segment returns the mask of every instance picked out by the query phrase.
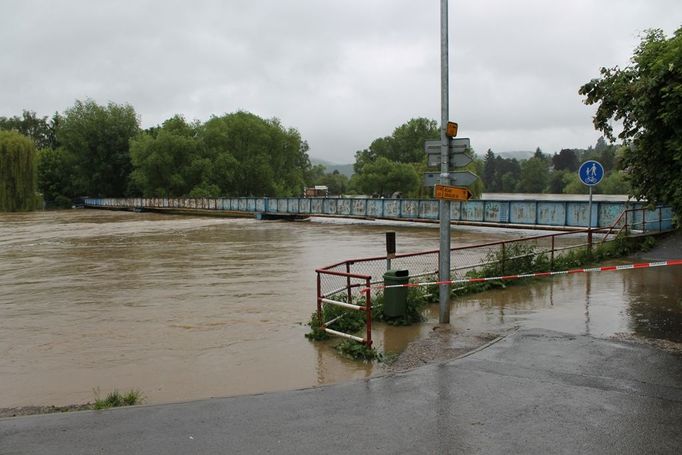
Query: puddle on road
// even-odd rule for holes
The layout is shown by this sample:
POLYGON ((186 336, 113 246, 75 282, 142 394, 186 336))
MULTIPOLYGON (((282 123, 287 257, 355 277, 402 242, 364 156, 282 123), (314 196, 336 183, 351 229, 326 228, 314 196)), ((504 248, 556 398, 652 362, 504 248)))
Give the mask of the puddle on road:
POLYGON ((682 342, 682 266, 569 275, 545 278, 465 297, 454 303, 451 315, 451 323, 460 330, 485 331, 507 330, 512 327, 539 328, 604 338, 624 333, 654 339, 682 342))

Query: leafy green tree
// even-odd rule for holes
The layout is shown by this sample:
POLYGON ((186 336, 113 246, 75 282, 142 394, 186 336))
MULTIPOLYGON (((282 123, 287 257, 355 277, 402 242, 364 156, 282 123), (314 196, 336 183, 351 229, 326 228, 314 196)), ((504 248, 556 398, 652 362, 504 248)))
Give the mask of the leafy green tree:
POLYGON ((495 170, 496 168, 494 183, 494 191, 510 193, 516 191, 516 188, 521 177, 521 165, 517 159, 507 159, 503 158, 498 155, 495 159, 495 170))
POLYGON ((35 169, 35 146, 32 140, 25 136, 14 131, 0 131, 0 211, 28 211, 37 208, 35 169))
POLYGON ((486 191, 493 192, 498 191, 498 188, 496 186, 496 181, 495 154, 489 148, 484 158, 484 164, 483 169, 482 178, 486 191))
POLYGON ((553 166, 556 171, 565 171, 576 172, 579 167, 578 157, 575 150, 569 149, 562 149, 558 154, 554 154, 552 158, 552 162, 553 166))
POLYGON ((642 39, 631 59, 631 64, 624 68, 600 68, 601 77, 590 81, 580 88, 579 93, 585 96, 585 104, 599 104, 594 119, 594 126, 612 141, 615 137, 611 121, 619 121, 624 129, 617 135, 628 147, 623 156, 623 163, 633 196, 654 203, 671 204, 677 213, 682 213, 682 122, 682 28, 678 28, 671 38, 667 38, 661 30, 650 30, 642 39))
POLYGON ((73 178, 72 174, 74 167, 71 155, 67 153, 61 148, 47 148, 38 151, 37 160, 37 180, 38 188, 47 203, 66 208, 71 206, 71 199, 78 194, 72 186, 73 178))
POLYGON ((551 172, 549 176, 548 183, 547 192, 554 194, 560 194, 564 192, 565 181, 566 175, 570 173, 570 171, 564 170, 555 171, 551 172))
POLYGON ((319 178, 315 181, 315 185, 323 185, 328 187, 329 193, 331 195, 339 195, 343 194, 347 192, 349 188, 349 178, 338 171, 339 170, 334 170, 333 172, 324 174, 323 176, 319 178))
POLYGON ((370 194, 387 197, 391 196, 395 192, 399 192, 406 195, 416 192, 420 184, 420 178, 414 166, 408 163, 398 163, 390 160, 384 157, 380 157, 373 162, 365 164, 357 175, 357 182, 355 183, 360 191, 366 194, 370 194))
POLYGON ((382 157, 392 161, 403 163, 420 163, 425 161, 424 141, 437 139, 441 136, 437 121, 423 118, 414 118, 396 128, 391 136, 375 139, 370 145, 368 149, 356 152, 354 170, 356 174, 361 172, 365 164, 373 162, 382 157))
POLYGON ((549 166, 546 159, 536 153, 536 156, 522 162, 520 179, 516 188, 517 192, 534 193, 543 193, 549 182, 549 166))
MULTIPOLYGON (((562 192, 565 194, 588 194, 589 190, 589 187, 583 184, 578 176, 577 172, 570 172, 565 174, 564 175, 564 188, 562 192)), ((598 193, 599 185, 593 187, 593 192, 598 193)))
POLYGON ((603 180, 598 186, 600 187, 604 194, 630 194, 630 188, 623 172, 621 171, 612 171, 605 176, 603 180))
POLYGON ((232 179, 228 193, 240 196, 291 196, 300 194, 310 173, 311 166, 307 152, 308 144, 295 129, 285 129, 277 119, 265 120, 251 113, 241 111, 236 113, 211 118, 202 128, 201 136, 207 149, 207 155, 212 163, 221 162, 220 170, 207 181, 223 189, 221 183, 222 179, 232 179))
POLYGON ((66 110, 57 129, 57 139, 66 153, 70 154, 74 164, 74 189, 82 194, 116 197, 125 196, 128 185, 128 180, 132 167, 129 150, 129 141, 139 133, 139 123, 138 118, 132 106, 110 103, 105 106, 100 106, 92 100, 76 101, 73 107, 66 110))
POLYGON ((57 147, 54 129, 60 119, 57 113, 50 122, 47 117, 38 117, 36 113, 32 111, 24 110, 21 116, 5 117, 0 117, 0 130, 11 130, 16 131, 28 137, 34 141, 37 149, 50 148, 57 147))
MULTIPOLYGON (((208 175, 213 168, 210 161, 205 162, 201 165, 196 162, 205 156, 203 145, 197 136, 199 127, 197 124, 188 124, 182 116, 177 115, 163 122, 162 126, 152 131, 143 133, 131 140, 130 150, 131 158, 134 169, 131 175, 131 186, 146 196, 165 197, 173 197, 189 195, 194 188, 209 179, 208 175)), ((225 163, 221 160, 214 162, 214 167, 221 168, 225 163)), ((208 189, 214 189, 205 184, 204 193, 208 189)))

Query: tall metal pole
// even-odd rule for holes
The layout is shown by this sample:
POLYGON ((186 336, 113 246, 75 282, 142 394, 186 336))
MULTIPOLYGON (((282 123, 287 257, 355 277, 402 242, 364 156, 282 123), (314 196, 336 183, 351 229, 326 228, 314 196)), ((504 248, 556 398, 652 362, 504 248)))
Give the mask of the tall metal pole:
MULTIPOLYGON (((448 147, 449 139, 446 134, 447 123, 449 119, 449 88, 448 47, 448 0, 440 0, 441 44, 441 171, 440 178, 441 184, 449 185, 449 160, 448 147)), ((440 232, 439 268, 439 281, 444 282, 450 280, 450 202, 442 199, 439 202, 440 232)), ((439 287, 439 323, 449 323, 450 304, 450 285, 442 283, 439 287)))
POLYGON ((592 254, 592 186, 590 186, 590 201, 587 205, 587 210, 589 213, 587 216, 587 249, 588 253, 592 254))

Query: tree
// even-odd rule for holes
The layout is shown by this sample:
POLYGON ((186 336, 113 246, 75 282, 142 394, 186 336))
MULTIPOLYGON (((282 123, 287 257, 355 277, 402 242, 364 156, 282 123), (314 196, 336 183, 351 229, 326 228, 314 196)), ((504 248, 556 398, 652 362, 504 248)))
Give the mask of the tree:
POLYGON ((0 131, 0 211, 28 211, 37 208, 35 169, 35 146, 32 140, 25 136, 13 131, 0 131))
POLYGON ((437 139, 441 136, 437 121, 424 118, 413 118, 406 123, 395 128, 391 136, 374 139, 368 149, 357 151, 355 157, 354 170, 356 174, 360 173, 365 164, 373 162, 382 157, 392 161, 403 163, 419 163, 425 161, 424 141, 437 139))
POLYGON ((66 153, 70 154, 74 164, 74 189, 82 194, 116 197, 125 196, 128 185, 128 180, 132 167, 129 151, 129 140, 139 133, 139 121, 132 106, 110 103, 106 106, 100 106, 91 99, 84 102, 77 100, 74 106, 66 110, 57 129, 57 139, 62 145, 66 153))
POLYGON ((366 194, 372 194, 387 197, 396 192, 407 194, 415 192, 418 189, 420 182, 419 176, 413 165, 406 163, 398 163, 390 160, 384 157, 380 157, 376 161, 365 164, 359 173, 355 175, 357 188, 366 194))
POLYGON ((340 195, 346 193, 349 187, 349 178, 341 173, 337 170, 332 171, 334 172, 324 174, 319 178, 315 181, 315 185, 323 185, 328 187, 329 194, 334 195, 340 195))
POLYGON ((499 191, 495 184, 496 169, 495 166, 495 156, 491 149, 488 149, 484 159, 484 163, 482 177, 483 181, 486 191, 491 192, 499 191))
POLYGON ((43 197, 48 204, 53 204, 59 207, 66 208, 71 206, 71 199, 78 194, 72 186, 73 178, 72 173, 74 166, 70 155, 61 148, 54 149, 50 148, 46 148, 38 151, 37 160, 37 180, 38 190, 43 193, 43 197))
MULTIPOLYGON (((175 197, 189 195, 192 190, 209 178, 205 174, 212 168, 209 160, 206 170, 195 162, 204 156, 202 142, 197 138, 198 124, 188 124, 181 116, 177 115, 165 121, 162 126, 150 132, 142 133, 131 141, 130 150, 131 158, 134 169, 131 175, 131 187, 137 190, 146 196, 161 197, 175 197)), ((223 160, 217 160, 213 165, 220 167, 223 160)), ((225 183, 230 184, 229 177, 225 183)), ((205 185, 204 192, 209 188, 205 185)))
POLYGON ((562 149, 558 154, 554 154, 552 158, 552 163, 554 167, 555 171, 564 171, 576 172, 579 167, 578 157, 575 151, 571 149, 562 149))
POLYGON ((672 37, 668 39, 661 30, 649 30, 631 56, 631 64, 624 68, 600 68, 601 77, 584 84, 578 92, 586 97, 585 104, 598 104, 593 124, 610 140, 616 140, 610 120, 621 121, 623 129, 617 136, 628 146, 623 155, 622 161, 633 196, 639 199, 646 199, 652 204, 670 204, 678 214, 682 212, 682 126, 682 28, 678 28, 672 37))
POLYGON ((210 174, 207 182, 216 185, 228 193, 239 196, 291 196, 300 194, 305 185, 306 178, 310 175, 311 166, 308 155, 308 144, 294 128, 285 129, 277 119, 266 120, 247 112, 241 111, 219 117, 213 117, 203 125, 200 135, 206 148, 207 156, 213 169, 204 171, 210 174), (226 179, 232 180, 228 188, 221 182, 226 179), (213 163, 219 163, 220 167, 213 167, 213 163))
POLYGON ((521 175, 516 190, 517 192, 534 193, 543 193, 549 182, 549 168, 548 163, 542 156, 538 156, 536 152, 536 156, 522 162, 521 165, 521 175))
POLYGON ((48 121, 47 117, 38 117, 36 113, 32 111, 24 110, 21 117, 17 116, 9 117, 0 117, 0 130, 12 130, 20 133, 28 137, 33 140, 37 149, 48 148, 55 148, 57 144, 55 138, 54 129, 59 120, 58 113, 53 117, 52 121, 48 121))

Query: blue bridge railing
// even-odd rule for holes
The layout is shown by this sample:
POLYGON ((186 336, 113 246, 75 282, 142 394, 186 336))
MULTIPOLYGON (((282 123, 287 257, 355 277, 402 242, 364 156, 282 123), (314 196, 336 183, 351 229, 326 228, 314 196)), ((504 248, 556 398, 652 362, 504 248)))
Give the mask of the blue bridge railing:
MULTIPOLYGON (((379 199, 357 198, 261 198, 243 197, 237 198, 85 198, 84 205, 91 208, 142 210, 146 209, 165 210, 206 210, 251 214, 351 217, 358 218, 415 221, 438 221, 438 199, 379 199)), ((585 228, 589 224, 588 201, 560 200, 472 200, 468 201, 452 201, 451 206, 451 220, 455 223, 485 223, 511 225, 585 228)), ((633 226, 641 225, 641 231, 665 231, 673 228, 673 215, 671 207, 661 206, 651 209, 639 202, 611 201, 595 201, 592 205, 592 227, 611 227, 625 210, 635 208, 628 223, 633 226)))

